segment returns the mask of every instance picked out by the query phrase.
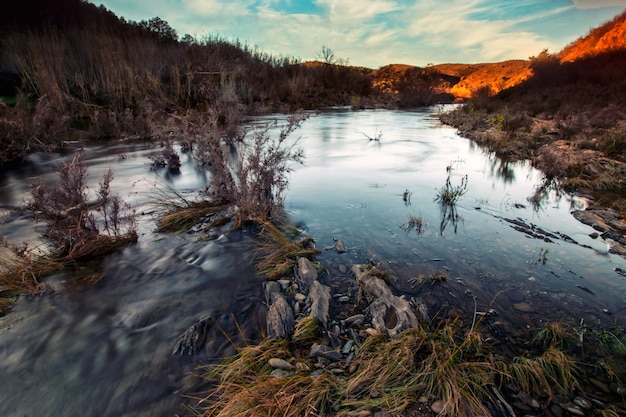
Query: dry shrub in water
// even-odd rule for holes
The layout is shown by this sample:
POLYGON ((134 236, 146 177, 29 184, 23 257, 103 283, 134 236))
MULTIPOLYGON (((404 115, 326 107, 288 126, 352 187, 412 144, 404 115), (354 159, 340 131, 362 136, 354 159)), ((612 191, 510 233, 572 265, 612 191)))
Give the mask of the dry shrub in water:
POLYGON ((40 183, 33 186, 31 190, 32 197, 31 208, 37 216, 46 222, 46 236, 52 244, 55 255, 69 259, 75 259, 108 253, 137 238, 134 214, 126 202, 111 192, 110 185, 113 178, 112 169, 107 170, 101 179, 94 204, 89 202, 86 180, 87 170, 80 154, 76 153, 73 158, 58 169, 58 181, 48 184, 40 183))
POLYGON ((306 116, 294 114, 275 136, 269 126, 237 135, 238 141, 230 144, 226 143, 224 132, 215 132, 207 137, 207 141, 202 147, 208 150, 201 159, 207 157, 212 175, 210 185, 207 192, 214 198, 232 201, 237 208, 236 220, 240 223, 251 220, 256 221, 270 219, 277 215, 283 202, 283 195, 289 185, 287 176, 292 170, 291 163, 303 163, 304 156, 303 151, 297 147, 297 140, 290 143, 288 139, 291 133, 305 120, 306 116))

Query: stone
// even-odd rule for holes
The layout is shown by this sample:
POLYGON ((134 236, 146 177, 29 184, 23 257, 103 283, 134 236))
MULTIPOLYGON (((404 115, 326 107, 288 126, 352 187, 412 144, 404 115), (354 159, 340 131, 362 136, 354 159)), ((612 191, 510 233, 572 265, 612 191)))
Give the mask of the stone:
POLYGON ((177 340, 174 348, 172 354, 187 354, 191 355, 200 351, 205 345, 208 329, 213 325, 214 321, 213 317, 208 317, 199 321, 187 329, 177 340))
POLYGON ((295 369, 294 365, 283 359, 277 358, 272 358, 268 360, 268 364, 273 368, 278 369, 287 370, 289 371, 295 369))
POLYGON ((313 281, 311 285, 308 297, 311 301, 310 316, 316 318, 320 324, 321 324, 325 327, 329 318, 329 310, 331 293, 329 287, 322 284, 318 281, 313 281))
POLYGON ((265 291, 265 296, 267 304, 270 305, 274 303, 276 296, 281 292, 281 288, 280 284, 275 281, 267 281, 263 283, 265 291))
POLYGON ((345 322, 346 326, 358 326, 362 325, 365 321, 365 315, 361 314, 356 314, 345 319, 345 322))
POLYGON ((438 414, 443 414, 445 406, 445 402, 442 400, 438 400, 432 403, 431 405, 431 409, 435 414, 440 415, 438 414))
POLYGON ((568 403, 561 403, 560 406, 562 409, 573 415, 578 416, 584 417, 585 416, 585 412, 580 408, 574 404, 570 402, 566 402, 568 403))
POLYGON ((340 254, 345 253, 347 249, 343 241, 341 240, 337 240, 335 243, 335 250, 340 254))
POLYGON ((520 312, 531 313, 535 311, 533 307, 530 304, 526 303, 517 303, 513 304, 513 306, 514 309, 520 312))
POLYGON ((289 377, 293 375, 293 373, 282 369, 275 369, 271 372, 270 376, 273 378, 279 379, 281 378, 285 378, 289 377))
POLYGON ((292 308, 283 297, 278 297, 270 307, 267 314, 267 336, 271 339, 275 339, 279 338, 286 339, 293 333, 294 325, 294 314, 292 308))
POLYGON ((396 336, 406 329, 419 327, 419 322, 410 305, 407 301, 400 297, 393 296, 389 297, 380 297, 370 304, 368 311, 372 318, 372 326, 381 333, 385 333, 392 337, 396 336))
POLYGON ((341 303, 346 303, 350 302, 350 297, 348 296, 340 296, 342 297, 338 297, 338 301, 341 303))
POLYGON ((309 288, 313 282, 313 281, 317 280, 318 273, 312 262, 306 258, 300 257, 298 260, 296 268, 296 275, 298 279, 300 285, 305 288, 309 288))
POLYGON ((592 406, 591 402, 585 398, 580 396, 576 396, 572 401, 574 404, 586 410, 591 410, 592 406))
POLYGON ((314 343, 311 347, 310 351, 308 356, 312 358, 319 357, 327 359, 333 362, 337 362, 343 360, 343 356, 339 351, 335 350, 328 346, 316 343, 314 343))
POLYGON ((294 297, 296 301, 301 302, 307 301, 305 300, 307 299, 306 295, 305 295, 301 293, 296 293, 294 297))

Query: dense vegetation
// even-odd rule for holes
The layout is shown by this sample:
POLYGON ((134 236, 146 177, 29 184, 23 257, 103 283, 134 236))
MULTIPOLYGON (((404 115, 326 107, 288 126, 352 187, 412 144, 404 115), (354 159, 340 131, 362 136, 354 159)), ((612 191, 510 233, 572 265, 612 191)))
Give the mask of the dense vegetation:
POLYGON ((141 22, 124 21, 105 9, 80 0, 28 0, 11 14, 4 14, 0 62, 0 94, 5 105, 0 107, 0 140, 6 145, 0 153, 0 163, 21 158, 32 149, 55 145, 68 138, 147 137, 166 130, 183 133, 196 113, 212 112, 220 125, 235 125, 240 114, 315 107, 333 104, 355 104, 371 95, 371 82, 367 70, 328 63, 304 64, 293 58, 272 56, 248 45, 215 36, 197 39, 187 34, 180 39, 167 22, 157 17, 141 22))

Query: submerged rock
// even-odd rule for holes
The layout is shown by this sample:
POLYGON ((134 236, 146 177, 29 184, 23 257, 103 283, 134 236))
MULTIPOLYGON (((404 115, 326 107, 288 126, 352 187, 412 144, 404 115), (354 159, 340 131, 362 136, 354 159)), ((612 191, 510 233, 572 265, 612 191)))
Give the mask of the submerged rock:
POLYGON ((341 240, 337 240, 335 243, 335 250, 340 254, 345 253, 347 250, 345 245, 343 241, 341 240))

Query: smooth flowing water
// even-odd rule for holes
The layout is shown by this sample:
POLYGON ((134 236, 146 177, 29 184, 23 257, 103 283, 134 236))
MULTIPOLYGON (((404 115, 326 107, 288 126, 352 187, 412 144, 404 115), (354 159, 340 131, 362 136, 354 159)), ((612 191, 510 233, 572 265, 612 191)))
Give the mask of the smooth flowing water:
MULTIPOLYGON (((570 211, 586 206, 583 199, 553 191, 538 193, 544 177, 526 163, 505 163, 439 123, 436 107, 419 111, 355 111, 339 109, 312 115, 295 134, 306 154, 305 166, 294 166, 285 204, 288 215, 324 248, 341 239, 349 246, 346 254, 324 251, 320 257, 331 281, 345 279, 352 264, 371 262, 383 264, 394 277, 392 284, 396 292, 422 298, 431 313, 471 321, 475 311, 494 309, 503 349, 527 342, 528 335, 548 321, 561 321, 577 327, 582 322, 600 328, 624 322, 626 303, 623 298, 626 281, 614 268, 626 269, 625 259, 608 253, 610 243, 589 237, 593 229, 576 221, 570 211), (468 189, 453 210, 445 210, 434 200, 450 172, 451 185, 459 185, 466 174, 468 189), (423 222, 421 233, 406 228, 410 216, 423 222), (448 278, 441 283, 419 278, 443 274, 448 278)), ((181 381, 197 364, 225 352, 223 335, 200 356, 172 355, 177 337, 200 319, 250 311, 246 326, 262 331, 262 315, 249 305, 262 305, 261 287, 247 258, 249 238, 245 232, 225 232, 218 240, 205 241, 192 234, 154 234, 154 201, 166 198, 168 188, 190 198, 207 183, 207 174, 184 154, 179 175, 150 170, 148 155, 160 148, 156 143, 118 143, 90 145, 85 151, 91 189, 95 191, 100 174, 110 166, 115 170, 114 189, 138 210, 140 235, 138 243, 101 261, 48 278, 49 291, 41 296, 20 298, 13 311, 0 319, 0 415, 129 416, 168 416, 179 412, 181 381), (87 285, 79 278, 101 271, 105 277, 96 285, 87 285)), ((28 184, 36 177, 52 177, 55 167, 70 155, 33 155, 33 163, 23 170, 8 172, 0 181, 3 233, 14 242, 34 238, 39 229, 29 217, 14 209, 27 198, 28 184)), ((261 117, 252 123, 272 122, 277 117, 261 117)))

